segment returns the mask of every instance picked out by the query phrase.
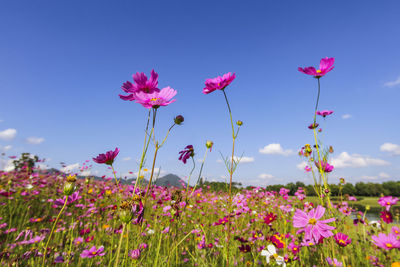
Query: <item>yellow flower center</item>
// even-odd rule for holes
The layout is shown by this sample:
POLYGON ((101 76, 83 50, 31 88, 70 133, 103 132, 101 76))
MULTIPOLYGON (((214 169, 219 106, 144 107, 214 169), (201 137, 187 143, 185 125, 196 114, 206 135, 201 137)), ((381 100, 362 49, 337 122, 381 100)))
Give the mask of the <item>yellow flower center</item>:
POLYGON ((222 84, 218 83, 218 87, 219 86, 222 84))
POLYGON ((385 203, 388 205, 391 205, 391 203, 389 202, 385 203))
POLYGON ((321 73, 321 70, 318 70, 315 72, 320 73, 321 73))
POLYGON ((393 246, 391 243, 387 243, 385 244, 388 248, 392 248, 393 246))
POLYGON ((313 242, 309 242, 309 243, 307 244, 311 246, 315 244, 313 242))
POLYGON ((93 250, 92 255, 96 255, 96 251, 94 251, 93 250))
POLYGON ((276 260, 278 257, 278 255, 276 253, 274 254, 273 255, 273 256, 276 260))
POLYGON ((150 101, 154 101, 153 102, 158 100, 160 98, 151 98, 150 101))
POLYGON ((337 241, 339 242, 339 244, 345 245, 347 243, 345 241, 341 240, 337 241))
POLYGON ((310 218, 308 223, 312 225, 314 225, 318 222, 317 221, 315 218, 311 218, 311 220, 310 218))

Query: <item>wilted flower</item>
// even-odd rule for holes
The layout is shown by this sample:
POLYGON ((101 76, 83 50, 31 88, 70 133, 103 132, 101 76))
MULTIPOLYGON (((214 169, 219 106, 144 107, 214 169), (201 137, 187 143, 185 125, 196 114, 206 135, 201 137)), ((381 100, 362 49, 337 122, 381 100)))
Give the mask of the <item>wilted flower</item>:
POLYGON ((95 158, 93 158, 93 161, 97 162, 95 163, 103 164, 112 165, 114 161, 114 160, 118 154, 120 150, 118 149, 120 148, 117 148, 113 151, 108 151, 104 154, 100 154, 95 158))
POLYGON ((182 161, 185 165, 187 161, 188 158, 189 160, 189 158, 194 156, 194 150, 192 145, 187 145, 189 146, 186 146, 184 150, 183 150, 178 153, 181 154, 178 160, 182 160, 182 161))
POLYGON ((335 167, 331 165, 324 161, 315 161, 315 164, 317 168, 322 168, 320 169, 324 172, 332 172, 334 168, 335 167))
POLYGON ((232 74, 231 72, 224 74, 222 77, 220 76, 211 79, 207 79, 205 83, 205 88, 203 89, 203 93, 206 94, 208 94, 216 90, 222 90, 226 88, 235 78, 235 73, 232 74))
POLYGON ((317 123, 313 123, 309 125, 308 128, 310 129, 314 129, 318 127, 320 125, 317 123))
POLYGON ((329 58, 327 57, 320 60, 320 66, 318 70, 311 66, 312 67, 307 67, 303 69, 304 68, 299 67, 298 70, 301 72, 309 75, 313 75, 315 78, 319 78, 323 76, 334 68, 333 63, 334 65, 334 58, 329 58))
POLYGON ((211 152, 213 144, 213 142, 209 140, 207 140, 206 143, 206 147, 211 150, 209 151, 211 152))

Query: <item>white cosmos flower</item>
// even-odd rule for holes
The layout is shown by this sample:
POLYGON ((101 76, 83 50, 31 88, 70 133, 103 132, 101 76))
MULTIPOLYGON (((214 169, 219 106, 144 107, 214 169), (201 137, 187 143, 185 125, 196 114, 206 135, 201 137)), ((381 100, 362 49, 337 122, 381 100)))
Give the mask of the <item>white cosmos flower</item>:
POLYGON ((283 257, 278 255, 277 254, 275 246, 271 244, 267 246, 267 250, 263 250, 261 251, 261 255, 266 257, 266 260, 269 265, 270 261, 270 258, 273 257, 278 265, 283 265, 283 267, 286 267, 286 265, 285 261, 283 257))

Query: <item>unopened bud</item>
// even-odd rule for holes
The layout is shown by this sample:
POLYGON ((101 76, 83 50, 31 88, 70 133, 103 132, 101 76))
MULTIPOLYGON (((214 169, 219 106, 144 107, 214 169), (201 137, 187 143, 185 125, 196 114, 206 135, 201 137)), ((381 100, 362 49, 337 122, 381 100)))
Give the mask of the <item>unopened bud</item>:
POLYGON ((327 195, 330 191, 329 189, 325 189, 324 191, 327 195))
POLYGON ((183 121, 184 123, 184 117, 181 115, 179 115, 174 118, 174 123, 178 125, 182 124, 183 121))
POLYGON ((207 140, 206 142, 206 146, 209 150, 210 148, 210 152, 211 151, 213 144, 213 142, 209 140, 207 140))
POLYGON ((67 182, 64 184, 63 193, 65 196, 69 196, 74 192, 75 188, 75 184, 71 182, 67 182))
POLYGON ((370 205, 366 205, 365 209, 366 211, 370 210, 370 205))
POLYGON ((244 123, 240 120, 239 120, 235 123, 239 126, 242 126, 243 124, 244 123))

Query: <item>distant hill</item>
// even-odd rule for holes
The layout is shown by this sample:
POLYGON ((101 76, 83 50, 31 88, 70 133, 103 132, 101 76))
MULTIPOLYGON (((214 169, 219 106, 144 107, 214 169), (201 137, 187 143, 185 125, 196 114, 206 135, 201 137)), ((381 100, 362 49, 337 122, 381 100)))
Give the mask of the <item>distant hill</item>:
MULTIPOLYGON (((182 186, 181 182, 179 181, 183 180, 178 176, 174 174, 168 174, 158 179, 157 179, 155 183, 158 186, 172 187, 172 186, 181 188, 182 186)), ((183 182, 185 186, 187 185, 185 184, 187 183, 183 182)))

